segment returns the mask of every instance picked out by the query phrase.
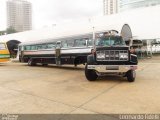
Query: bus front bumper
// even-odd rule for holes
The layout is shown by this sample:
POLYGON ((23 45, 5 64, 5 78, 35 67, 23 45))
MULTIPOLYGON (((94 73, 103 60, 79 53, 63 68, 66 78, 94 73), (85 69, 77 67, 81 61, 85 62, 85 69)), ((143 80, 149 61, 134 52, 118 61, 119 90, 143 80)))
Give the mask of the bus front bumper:
POLYGON ((91 70, 94 70, 100 73, 124 73, 130 70, 136 70, 137 69, 137 65, 87 65, 87 68, 91 70))

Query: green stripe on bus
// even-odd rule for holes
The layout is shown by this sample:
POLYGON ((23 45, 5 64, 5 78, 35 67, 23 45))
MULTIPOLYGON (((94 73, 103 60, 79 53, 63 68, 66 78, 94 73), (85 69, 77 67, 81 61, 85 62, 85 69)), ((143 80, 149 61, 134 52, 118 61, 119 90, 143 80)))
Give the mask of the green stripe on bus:
POLYGON ((0 54, 0 58, 10 58, 10 55, 8 54, 0 54))

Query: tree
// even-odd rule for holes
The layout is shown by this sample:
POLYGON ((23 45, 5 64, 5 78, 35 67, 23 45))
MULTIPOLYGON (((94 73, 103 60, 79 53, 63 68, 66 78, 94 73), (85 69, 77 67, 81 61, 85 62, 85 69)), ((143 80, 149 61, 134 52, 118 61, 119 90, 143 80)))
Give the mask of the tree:
POLYGON ((16 33, 17 32, 13 27, 9 27, 8 29, 7 27, 6 33, 9 34, 16 33))

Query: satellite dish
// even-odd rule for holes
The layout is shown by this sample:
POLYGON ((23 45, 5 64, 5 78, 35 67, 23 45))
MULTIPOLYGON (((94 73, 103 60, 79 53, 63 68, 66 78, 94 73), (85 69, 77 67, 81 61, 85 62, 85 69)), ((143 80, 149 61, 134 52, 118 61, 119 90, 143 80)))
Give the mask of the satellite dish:
POLYGON ((122 28, 121 33, 122 38, 126 41, 128 41, 132 38, 132 34, 130 26, 128 24, 124 24, 122 28))

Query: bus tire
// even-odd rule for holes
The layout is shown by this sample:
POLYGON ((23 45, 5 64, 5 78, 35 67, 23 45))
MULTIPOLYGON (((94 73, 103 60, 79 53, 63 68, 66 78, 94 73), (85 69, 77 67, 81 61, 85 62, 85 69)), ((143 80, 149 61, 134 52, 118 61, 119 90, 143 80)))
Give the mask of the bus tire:
POLYGON ((42 66, 48 66, 48 64, 47 63, 43 63, 42 66))
POLYGON ((129 70, 126 74, 128 82, 134 82, 135 80, 136 74, 135 70, 129 70))
POLYGON ((87 64, 86 63, 85 70, 85 75, 87 79, 87 80, 91 81, 95 81, 98 77, 98 76, 95 71, 96 70, 90 70, 87 68, 87 64))
POLYGON ((28 66, 35 66, 37 64, 35 63, 34 63, 32 58, 28 60, 28 66))
POLYGON ((19 58, 19 62, 22 62, 21 58, 19 58))
POLYGON ((24 62, 24 58, 20 57, 19 58, 19 62, 24 62))

